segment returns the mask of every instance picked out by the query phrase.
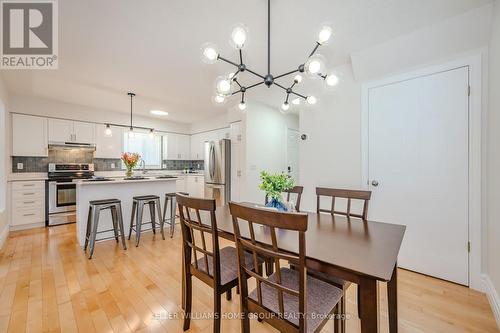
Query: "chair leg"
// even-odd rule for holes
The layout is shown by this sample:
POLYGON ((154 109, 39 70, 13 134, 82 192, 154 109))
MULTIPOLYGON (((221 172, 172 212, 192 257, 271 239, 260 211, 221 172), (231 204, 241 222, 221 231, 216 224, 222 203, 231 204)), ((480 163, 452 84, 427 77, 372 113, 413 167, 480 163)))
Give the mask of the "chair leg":
POLYGON ((160 232, 162 236, 162 239, 165 240, 164 229, 164 219, 162 218, 161 207, 161 203, 160 199, 156 199, 158 200, 155 200, 155 205, 158 213, 158 217, 160 229, 160 232))
POLYGON ((359 284, 358 286, 357 291, 357 301, 358 313, 358 317, 361 318, 362 316, 361 304, 361 300, 359 288, 359 284))
POLYGON ((130 224, 128 239, 129 241, 131 238, 132 230, 133 228, 135 215, 136 215, 137 204, 134 200, 132 207, 132 210, 130 224))
POLYGON ((185 294, 185 314, 183 328, 184 332, 190 328, 190 324, 192 305, 192 277, 190 273, 186 271, 185 278, 185 289, 186 287, 185 294))
POLYGON ((89 259, 91 259, 93 255, 94 251, 96 238, 97 234, 98 226, 100 211, 98 208, 95 208, 93 213, 92 230, 91 238, 89 255, 89 259))
POLYGON ((154 202, 149 202, 149 206, 150 216, 152 228, 153 234, 156 234, 156 221, 155 206, 154 202))
POLYGON ((232 291, 231 289, 227 291, 226 294, 226 299, 227 301, 231 301, 232 297, 232 291))
POLYGON ((269 259, 269 258, 265 260, 266 271, 266 275, 269 276, 274 273, 274 264, 273 259, 269 259))
POLYGON ((118 235, 118 226, 117 215, 116 206, 112 206, 111 208, 110 206, 112 220, 115 239, 117 243, 119 242, 118 235))
POLYGON ((165 199, 163 208, 162 219, 164 223, 166 219, 167 208, 169 200, 169 198, 166 194, 165 197, 165 199))
POLYGON ((170 203, 170 210, 171 208, 170 215, 170 238, 172 238, 174 234, 175 223, 176 217, 176 200, 175 198, 171 198, 170 203))
POLYGON ((214 323, 213 332, 216 333, 220 333, 221 329, 221 294, 214 290, 214 323))
POLYGON ((86 235, 84 246, 84 251, 86 251, 89 241, 89 239, 91 231, 91 227, 92 211, 92 206, 89 206, 89 209, 87 222, 86 235))
POLYGON ((124 251, 125 250, 127 249, 125 239, 124 229, 123 222, 123 217, 121 204, 118 204, 117 214, 118 220, 118 224, 120 231, 120 235, 124 251))
POLYGON ((339 322, 340 318, 339 313, 339 304, 337 304, 334 309, 334 333, 338 333, 339 331, 339 322))
POLYGON ((341 314, 340 323, 340 332, 344 333, 346 330, 346 290, 343 290, 343 294, 340 305, 341 305, 340 310, 340 316, 341 314))
POLYGON ((140 240, 142 223, 143 219, 143 208, 144 206, 141 202, 139 205, 138 203, 136 218, 136 247, 138 247, 140 240))

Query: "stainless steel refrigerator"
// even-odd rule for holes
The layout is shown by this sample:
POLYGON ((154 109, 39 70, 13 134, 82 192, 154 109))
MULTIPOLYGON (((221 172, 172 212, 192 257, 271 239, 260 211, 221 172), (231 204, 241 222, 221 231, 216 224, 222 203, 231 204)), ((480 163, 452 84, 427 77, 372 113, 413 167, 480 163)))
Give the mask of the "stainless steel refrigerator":
POLYGON ((205 197, 215 199, 217 207, 227 204, 231 199, 231 141, 226 139, 215 141, 209 141, 205 142, 205 197))

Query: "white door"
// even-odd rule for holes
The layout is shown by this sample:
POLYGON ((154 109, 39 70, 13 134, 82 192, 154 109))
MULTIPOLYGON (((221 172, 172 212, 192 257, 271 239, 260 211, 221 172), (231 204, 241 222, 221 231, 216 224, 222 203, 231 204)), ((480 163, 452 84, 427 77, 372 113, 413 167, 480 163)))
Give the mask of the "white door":
POLYGON ((286 153, 287 159, 287 170, 290 175, 295 181, 297 183, 299 180, 299 142, 300 138, 298 130, 287 128, 287 149, 286 153))
POLYGON ((460 68, 369 89, 368 102, 369 112, 368 184, 373 193, 369 211, 369 219, 406 225, 407 227, 398 261, 398 266, 468 286, 468 101, 469 67, 460 68))

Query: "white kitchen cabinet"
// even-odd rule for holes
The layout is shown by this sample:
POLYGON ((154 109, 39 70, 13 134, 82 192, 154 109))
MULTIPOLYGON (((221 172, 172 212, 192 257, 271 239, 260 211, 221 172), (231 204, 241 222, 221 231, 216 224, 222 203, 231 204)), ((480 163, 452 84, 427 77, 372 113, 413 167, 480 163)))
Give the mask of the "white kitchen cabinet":
POLYGON ((171 160, 186 160, 190 159, 190 135, 174 134, 168 134, 163 136, 163 156, 166 156, 166 159, 171 160))
POLYGON ((121 154, 123 150, 123 129, 118 127, 112 127, 112 136, 108 136, 105 134, 106 126, 101 124, 96 124, 95 127, 96 146, 95 157, 98 158, 112 158, 117 159, 121 158, 121 154))
POLYGON ((204 133, 199 133, 191 136, 191 147, 190 151, 192 160, 203 160, 204 158, 204 145, 205 141, 204 137, 204 133))
POLYGON ((176 192, 187 192, 187 181, 186 176, 179 176, 176 181, 176 192))
POLYGON ((48 132, 49 142, 53 142, 62 143, 67 142, 90 143, 95 143, 94 124, 88 123, 68 120, 54 119, 48 119, 48 132))
POLYGON ((45 222, 45 181, 20 181, 18 182, 12 182, 11 189, 11 228, 15 229, 19 229, 42 226, 45 222))
POLYGON ((41 117, 13 114, 12 117, 12 156, 23 156, 44 157, 48 156, 47 119, 41 117))
POLYGON ((204 196, 204 176, 195 176, 191 175, 186 177, 187 179, 187 192, 188 192, 190 196, 194 197, 203 198, 204 196))
POLYGON ((244 146, 242 143, 243 139, 242 134, 241 122, 235 122, 230 125, 231 152, 231 196, 230 200, 237 201, 241 200, 242 183, 243 169, 243 152, 244 146))

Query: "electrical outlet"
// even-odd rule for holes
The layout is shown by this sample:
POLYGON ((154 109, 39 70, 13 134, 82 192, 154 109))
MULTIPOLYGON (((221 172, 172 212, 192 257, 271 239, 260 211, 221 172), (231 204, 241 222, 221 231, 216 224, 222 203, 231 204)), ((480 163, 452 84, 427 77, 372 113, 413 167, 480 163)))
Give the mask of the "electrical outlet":
POLYGON ((162 163, 162 168, 165 169, 167 169, 167 165, 164 163, 163 165, 162 163))
POLYGON ((17 163, 17 168, 18 170, 22 170, 23 168, 23 163, 17 163))
POLYGON ((115 163, 111 163, 111 169, 115 169, 116 165, 115 167, 115 163))

